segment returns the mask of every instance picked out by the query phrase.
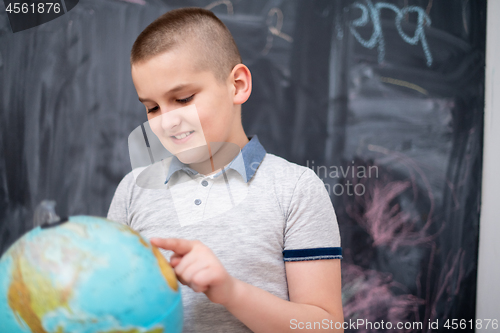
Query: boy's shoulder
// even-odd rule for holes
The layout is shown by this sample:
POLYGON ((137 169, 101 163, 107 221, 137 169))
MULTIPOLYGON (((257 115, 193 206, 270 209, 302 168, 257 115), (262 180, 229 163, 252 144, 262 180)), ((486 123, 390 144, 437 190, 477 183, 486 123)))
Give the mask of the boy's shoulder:
POLYGON ((282 157, 267 152, 259 168, 261 172, 258 169, 256 173, 260 177, 271 178, 276 182, 284 185, 288 185, 292 187, 295 187, 299 181, 305 185, 317 185, 318 181, 322 183, 320 179, 312 169, 289 161, 282 157))
POLYGON ((261 164, 267 168, 270 168, 276 170, 288 170, 292 172, 301 174, 308 171, 312 171, 311 169, 305 166, 297 164, 298 163, 291 162, 284 158, 267 152, 261 164))

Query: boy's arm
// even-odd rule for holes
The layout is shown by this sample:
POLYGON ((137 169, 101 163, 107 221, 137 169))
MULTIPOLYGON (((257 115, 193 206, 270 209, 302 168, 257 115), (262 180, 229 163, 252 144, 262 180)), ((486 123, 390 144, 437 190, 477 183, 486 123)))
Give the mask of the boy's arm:
POLYGON ((222 304, 236 317, 254 332, 293 332, 301 328, 307 329, 308 321, 319 332, 343 332, 343 328, 337 329, 335 323, 339 328, 343 321, 341 291, 340 259, 336 259, 289 262, 285 263, 289 290, 290 301, 284 300, 268 292, 230 276, 216 256, 209 248, 199 241, 182 239, 164 239, 152 238, 151 243, 166 250, 172 250, 171 264, 180 282, 198 292, 204 292, 212 302, 222 304))
POLYGON ((303 329, 320 332, 331 331, 343 331, 344 322, 342 304, 341 281, 341 259, 340 236, 336 217, 330 198, 322 180, 311 169, 306 169, 296 182, 281 181, 282 185, 293 184, 293 190, 285 187, 284 193, 291 193, 291 199, 286 197, 281 200, 286 220, 284 235, 284 260, 290 303, 271 294, 242 282, 236 282, 234 301, 228 304, 227 309, 256 332, 287 332, 303 329))
POLYGON ((259 288, 235 279, 233 293, 228 303, 224 304, 227 309, 254 332, 294 332, 301 329, 308 329, 308 331, 327 332, 343 332, 343 316, 341 294, 341 274, 340 259, 286 262, 286 273, 288 284, 290 301, 286 301, 259 288))

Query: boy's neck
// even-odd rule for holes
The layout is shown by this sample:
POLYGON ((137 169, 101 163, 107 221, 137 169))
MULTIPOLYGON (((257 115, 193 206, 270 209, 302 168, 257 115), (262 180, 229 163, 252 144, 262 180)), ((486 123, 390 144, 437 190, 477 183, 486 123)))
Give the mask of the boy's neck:
POLYGON ((209 151, 211 157, 203 162, 189 164, 189 167, 194 170, 201 174, 206 175, 210 175, 214 174, 228 166, 231 162, 239 153, 249 141, 246 135, 239 138, 238 142, 226 142, 221 144, 217 143, 213 144, 211 148, 218 148, 215 154, 212 155, 212 151, 209 151), (219 147, 214 147, 216 144, 221 146, 219 147))

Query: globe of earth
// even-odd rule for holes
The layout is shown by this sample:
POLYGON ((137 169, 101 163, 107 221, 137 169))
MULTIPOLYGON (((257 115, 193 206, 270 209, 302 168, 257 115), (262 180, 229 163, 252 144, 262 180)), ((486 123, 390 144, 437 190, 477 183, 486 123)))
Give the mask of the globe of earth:
POLYGON ((158 249, 129 227, 103 218, 84 216, 73 216, 67 222, 52 226, 39 226, 26 234, 10 247, 0 260, 0 333, 30 332, 41 333, 119 333, 161 333, 182 332, 183 311, 180 291, 174 271, 158 249))

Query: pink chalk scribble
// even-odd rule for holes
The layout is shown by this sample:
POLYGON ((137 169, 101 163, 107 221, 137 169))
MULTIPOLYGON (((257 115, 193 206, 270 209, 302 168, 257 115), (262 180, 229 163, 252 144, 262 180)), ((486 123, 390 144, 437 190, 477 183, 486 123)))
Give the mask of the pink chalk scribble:
MULTIPOLYGON (((344 316, 345 320, 349 319, 354 320, 361 319, 371 322, 391 322, 395 328, 398 322, 419 321, 419 314, 418 309, 425 301, 409 293, 405 293, 405 288, 393 280, 391 274, 364 269, 355 265, 344 262, 342 264, 342 282, 343 280, 342 292, 344 316)), ((379 332, 374 327, 362 326, 356 331, 360 333, 379 332)), ((391 331, 408 333, 418 331, 413 329, 392 329, 391 331)))
MULTIPOLYGON (((443 267, 440 271, 439 276, 435 281, 434 286, 431 281, 433 264, 436 253, 436 245, 433 244, 427 271, 426 294, 426 305, 424 322, 433 321, 438 318, 436 309, 440 300, 444 298, 448 301, 451 297, 459 295, 460 286, 464 278, 464 263, 465 251, 461 249, 453 256, 449 253, 444 263, 443 267)), ((439 317, 439 319, 444 320, 448 319, 447 315, 451 302, 445 301, 444 317, 439 317)), ((432 331, 428 328, 422 332, 429 332, 432 331)), ((418 283, 419 293, 421 288, 418 283)))
MULTIPOLYGON (((366 268, 377 266, 364 262, 363 267, 344 261, 342 267, 344 317, 354 320, 358 318, 374 322, 383 320, 389 322, 421 321, 424 325, 418 332, 430 332, 429 321, 446 320, 454 309, 452 299, 458 296, 466 274, 464 264, 466 252, 460 247, 455 251, 444 253, 437 238, 444 231, 446 219, 438 219, 433 214, 436 204, 432 188, 428 179, 416 161, 403 154, 382 149, 371 149, 386 154, 385 163, 389 159, 393 166, 399 162, 398 170, 406 169, 407 179, 402 178, 389 169, 381 171, 381 178, 362 178, 348 177, 343 181, 350 181, 352 185, 362 184, 366 190, 363 195, 343 197, 344 202, 343 209, 355 227, 351 230, 363 229, 373 242, 357 247, 355 256, 350 256, 351 249, 345 249, 345 260, 355 260, 358 265, 371 255, 385 251, 383 247, 398 257, 398 249, 419 245, 422 264, 419 274, 414 276, 417 289, 411 291, 394 280, 391 273, 381 272, 366 268), (422 209, 416 207, 428 207, 427 214, 421 214, 422 209)), ((365 167, 375 163, 359 160, 354 163, 365 167)), ((366 328, 356 332, 373 332, 377 330, 366 328)), ((414 329, 399 332, 414 332, 414 329)))
POLYGON ((405 165, 410 176, 408 180, 393 180, 384 175, 380 178, 347 178, 353 185, 362 184, 366 190, 364 195, 354 197, 354 202, 346 203, 346 213, 360 226, 368 233, 373 240, 373 246, 388 246, 394 252, 399 246, 413 246, 425 243, 430 243, 443 229, 445 224, 441 223, 439 231, 431 235, 427 233, 433 222, 433 214, 435 202, 431 186, 425 174, 411 158, 397 152, 390 152, 384 149, 384 153, 393 155, 395 162, 405 165), (405 191, 411 190, 414 204, 419 199, 418 177, 424 185, 430 210, 425 216, 425 223, 421 226, 421 216, 402 210, 397 200, 405 191))

